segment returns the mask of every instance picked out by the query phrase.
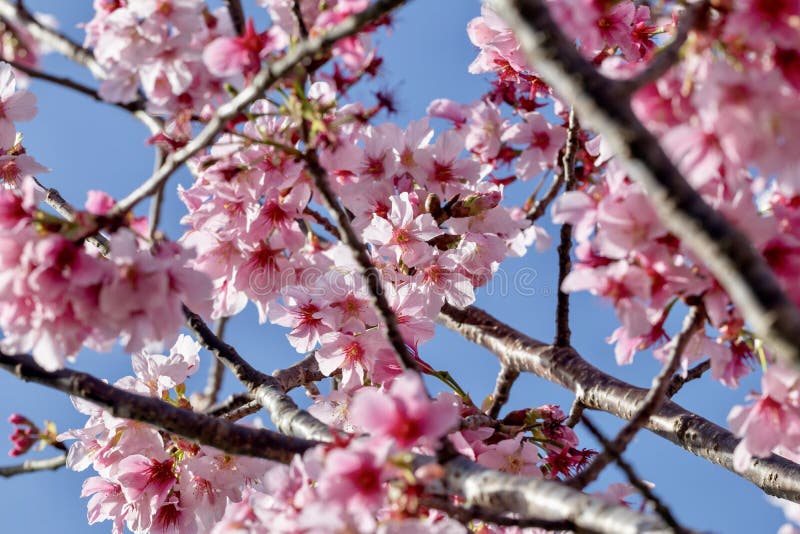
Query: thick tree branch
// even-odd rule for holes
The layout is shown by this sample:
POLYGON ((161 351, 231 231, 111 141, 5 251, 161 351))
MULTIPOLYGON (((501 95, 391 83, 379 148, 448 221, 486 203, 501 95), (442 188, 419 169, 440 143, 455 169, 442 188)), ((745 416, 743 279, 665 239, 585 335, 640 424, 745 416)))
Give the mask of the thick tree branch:
MULTIPOLYGON (((500 358, 501 362, 524 372, 530 372, 574 392, 587 408, 601 410, 630 421, 645 400, 648 390, 636 387, 601 371, 586 361, 571 347, 558 348, 531 338, 501 322, 484 311, 472 306, 462 310, 446 305, 440 316, 440 322, 473 342, 486 348, 500 358)), ((647 421, 644 427, 685 449, 749 480, 769 494, 800 503, 800 466, 777 455, 754 459, 743 473, 735 472, 733 465, 733 452, 739 441, 728 431, 668 400, 647 421)))
POLYGON ((275 378, 265 374, 251 366, 235 349, 218 338, 208 327, 200 317, 184 306, 183 310, 187 321, 187 326, 196 336, 202 345, 216 356, 252 394, 257 401, 270 413, 271 418, 277 429, 284 434, 322 441, 330 440, 330 432, 326 426, 307 412, 298 408, 292 399, 287 396, 279 381, 275 378))
POLYGON ((327 378, 319 369, 315 353, 312 352, 301 360, 286 368, 278 370, 273 373, 273 377, 279 382, 284 391, 289 391, 295 388, 327 378))
POLYGON ((648 194, 663 224, 685 244, 713 273, 753 329, 782 360, 800 368, 800 313, 783 291, 773 272, 743 233, 728 223, 722 215, 711 209, 688 183, 662 149, 655 136, 644 127, 631 109, 625 84, 604 77, 578 53, 573 43, 565 37, 550 16, 544 0, 495 0, 493 5, 513 30, 532 64, 545 81, 574 106, 584 123, 602 135, 625 166, 631 177, 638 181, 648 194))
POLYGON ((0 466, 0 477, 9 478, 17 475, 36 472, 40 471, 57 470, 65 466, 66 460, 66 453, 55 457, 39 460, 27 460, 20 464, 8 466, 0 466))
POLYGON ((660 408, 667 397, 667 393, 672 377, 680 365, 681 357, 691 338, 701 329, 705 322, 705 312, 697 307, 692 307, 684 322, 682 330, 674 341, 674 345, 670 354, 662 369, 653 381, 653 385, 644 398, 637 410, 607 447, 582 471, 570 481, 570 485, 579 489, 583 489, 597 478, 601 472, 615 457, 622 454, 638 432, 656 411, 660 408))
POLYGON ((108 411, 112 416, 148 423, 167 432, 177 434, 201 444, 208 445, 229 453, 269 459, 285 463, 289 462, 295 454, 300 454, 317 443, 306 439, 290 437, 268 430, 242 426, 197 412, 176 407, 157 398, 145 397, 119 389, 87 374, 66 369, 53 372, 46 371, 37 365, 29 355, 10 356, 0 352, 0 367, 22 380, 33 382, 85 399, 108 411))
POLYGON ((396 7, 402 4, 406 0, 377 0, 361 13, 349 17, 326 33, 311 38, 298 44, 279 60, 263 67, 255 76, 250 84, 229 101, 219 107, 203 129, 185 146, 169 155, 160 169, 126 197, 118 202, 111 212, 111 216, 120 215, 129 211, 142 200, 150 195, 181 166, 199 151, 211 144, 232 118, 236 116, 255 100, 262 97, 268 88, 291 73, 300 64, 333 45, 336 41, 355 34, 396 7))
MULTIPOLYGON (((67 370, 47 372, 26 355, 9 356, 0 352, 0 367, 23 380, 35 382, 90 401, 117 417, 144 422, 166 431, 231 454, 252 456, 287 463, 297 454, 301 454, 320 442, 278 434, 266 429, 246 427, 200 413, 178 408, 156 398, 145 397, 122 390, 84 373, 67 370)), ((537 518, 555 521, 568 521, 580 531, 616 534, 647 532, 668 532, 667 528, 659 519, 644 515, 620 506, 609 505, 600 499, 586 495, 556 481, 514 476, 484 468, 460 456, 445 462, 445 484, 450 491, 466 496, 468 506, 475 505, 520 514, 522 520, 537 518)), ((415 456, 415 464, 420 465, 437 461, 432 457, 415 456)))
POLYGON ((514 526, 522 528, 537 528, 549 531, 558 531, 571 530, 576 527, 571 521, 554 521, 535 518, 527 519, 521 519, 491 510, 481 508, 476 506, 466 507, 458 506, 452 503, 447 498, 425 497, 420 501, 424 506, 442 511, 468 527, 478 522, 483 522, 503 526, 514 526))
POLYGON ((642 514, 622 506, 611 505, 596 497, 584 494, 564 484, 552 480, 512 475, 491 470, 470 461, 466 457, 459 456, 445 464, 446 472, 444 483, 448 489, 462 493, 466 500, 465 506, 517 514, 522 523, 528 518, 558 522, 567 521, 572 525, 571 529, 580 532, 605 532, 612 534, 672 532, 670 528, 658 517, 642 514))

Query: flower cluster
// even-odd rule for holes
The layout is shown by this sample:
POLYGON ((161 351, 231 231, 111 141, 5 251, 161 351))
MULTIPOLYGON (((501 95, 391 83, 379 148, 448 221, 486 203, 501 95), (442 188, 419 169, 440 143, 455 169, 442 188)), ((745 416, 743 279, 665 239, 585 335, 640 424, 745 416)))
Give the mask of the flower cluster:
POLYGON ((0 307, 0 325, 5 333, 4 350, 24 352, 31 351, 38 364, 49 370, 62 368, 66 356, 74 356, 84 346, 107 351, 119 336, 128 351, 139 350, 147 344, 172 340, 183 323, 182 301, 202 306, 210 291, 207 277, 186 267, 192 255, 175 243, 161 242, 148 249, 142 249, 131 231, 120 231, 111 236, 111 257, 105 258, 84 244, 88 225, 67 222, 35 208, 36 187, 30 180, 22 184, 22 196, 10 190, 0 191, 0 241, 2 268, 0 307))
POLYGON ((225 9, 210 13, 202 0, 177 0, 117 1, 111 2, 95 0, 95 16, 86 26, 85 46, 92 47, 96 60, 106 72, 99 91, 102 98, 112 102, 128 103, 138 99, 140 87, 151 110, 176 114, 178 111, 201 112, 205 106, 221 95, 222 87, 219 79, 210 73, 203 62, 203 48, 218 36, 234 34, 225 9))
POLYGON ((485 176, 479 159, 462 156, 471 126, 443 132, 436 140, 426 118, 402 130, 391 123, 378 126, 363 125, 358 118, 366 111, 357 104, 336 108, 334 88, 324 80, 311 85, 306 99, 289 100, 282 109, 267 101, 255 102, 241 131, 223 136, 210 152, 193 163, 198 180, 180 195, 191 212, 182 220, 192 228, 182 239, 199 251, 194 266, 215 280, 215 316, 235 315, 249 300, 256 304, 261 318, 290 328, 289 341, 301 353, 322 345, 316 355, 324 372, 342 371, 346 385, 361 385, 366 377, 378 383, 395 373, 391 352, 375 327, 379 324, 348 248, 332 239, 339 233, 317 210, 309 174, 296 149, 304 119, 292 117, 292 109, 299 108, 312 118, 322 150, 319 158, 344 206, 352 216, 351 224, 369 246, 373 262, 382 272, 386 297, 398 317, 406 344, 414 350, 433 335, 433 321, 445 300, 459 307, 474 302, 474 289, 486 283, 506 255, 521 255, 537 235, 545 242, 543 234, 531 229, 522 212, 499 206, 503 187, 485 176))
MULTIPOLYGON (((88 512, 89 523, 111 520, 114 534, 122 533, 124 525, 134 532, 148 531, 154 533, 181 532, 208 532, 221 518, 229 501, 238 502, 252 481, 260 478, 271 465, 269 461, 242 457, 232 457, 214 449, 193 444, 144 424, 115 417, 98 407, 81 399, 73 398, 75 408, 89 417, 84 427, 61 434, 60 440, 77 440, 71 446, 67 463, 73 470, 83 470, 90 467, 99 474, 85 480, 81 496, 89 497, 88 512)), ((145 351, 132 355, 135 376, 124 377, 114 384, 121 389, 142 395, 166 400, 178 406, 189 409, 192 405, 186 396, 184 383, 199 367, 199 345, 186 336, 181 336, 166 356, 145 351)))

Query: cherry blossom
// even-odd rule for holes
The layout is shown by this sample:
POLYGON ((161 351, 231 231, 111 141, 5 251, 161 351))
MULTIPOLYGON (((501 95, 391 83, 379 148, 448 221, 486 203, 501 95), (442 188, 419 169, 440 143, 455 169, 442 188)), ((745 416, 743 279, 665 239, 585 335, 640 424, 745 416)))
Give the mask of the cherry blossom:
POLYGON ((458 408, 452 397, 442 396, 433 401, 428 398, 418 375, 407 372, 393 381, 384 394, 368 389, 357 392, 352 402, 350 410, 352 419, 355 424, 379 436, 391 437, 399 447, 407 448, 420 442, 438 439, 450 430, 458 415, 458 408))

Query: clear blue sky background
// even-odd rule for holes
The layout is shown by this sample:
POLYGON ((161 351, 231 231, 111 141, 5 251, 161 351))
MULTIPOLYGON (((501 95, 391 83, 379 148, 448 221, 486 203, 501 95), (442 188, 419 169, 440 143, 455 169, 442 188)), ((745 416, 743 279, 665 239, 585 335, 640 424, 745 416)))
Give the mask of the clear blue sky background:
MULTIPOLYGON (((124 112, 36 80, 30 88, 39 98, 40 115, 34 122, 21 125, 29 152, 54 172, 40 177, 45 184, 58 188, 73 204, 82 205, 87 189, 102 189, 119 198, 151 173, 152 150, 143 144, 148 132, 124 112)), ((468 103, 487 89, 487 81, 466 72, 476 52, 465 35, 466 22, 479 14, 479 0, 416 0, 399 13, 390 39, 384 39, 385 70, 377 86, 392 89, 397 97, 399 125, 422 116, 431 99, 442 97, 468 103)), ((781 512, 767 503, 762 493, 749 482, 688 453, 643 430, 625 454, 644 478, 657 484, 655 489, 687 527, 734 534, 774 532, 783 521, 781 512)), ((0 479, 0 533, 59 533, 110 532, 110 524, 86 525, 86 501, 79 498, 81 483, 92 472, 74 473, 65 470, 0 479)), ((504 263, 503 275, 508 282, 481 291, 477 304, 513 326, 545 341, 553 336, 556 278, 554 249, 541 254, 531 251, 526 257, 504 263), (525 295, 514 288, 525 277, 525 295)), ((640 354, 632 367, 618 368, 614 362, 612 348, 603 341, 617 326, 611 306, 583 294, 574 296, 572 308, 573 343, 593 364, 646 388, 659 366, 649 354, 640 354)), ((494 356, 440 327, 436 339, 422 348, 423 357, 438 367, 449 369, 477 401, 491 393, 498 366, 494 356)), ((0 374, 0 416, 20 411, 38 422, 49 418, 62 430, 83 425, 85 418, 73 410, 65 396, 39 386, 24 384, 5 374, 0 374)), ((258 324, 252 306, 230 324, 227 337, 249 360, 266 371, 285 366, 299 357, 285 340, 282 327, 258 324)), ((758 387, 757 376, 733 392, 707 379, 686 386, 675 401, 724 426, 731 405, 741 402, 749 389, 758 387)), ((536 377, 523 376, 513 388, 511 406, 518 408, 556 402, 568 411, 573 397, 562 389, 536 377)), ((28 0, 34 10, 56 14, 64 31, 81 41, 84 33, 75 25, 91 19, 91 2, 28 0)), ((129 358, 117 349, 111 354, 81 354, 75 367, 114 380, 131 372, 129 358)), ((183 233, 177 222, 184 211, 174 192, 178 181, 188 182, 186 172, 170 181, 164 228, 174 238, 183 233)), ((44 63, 44 69, 95 84, 86 74, 58 57, 48 56, 44 63)), ((610 435, 621 427, 620 420, 601 414, 590 414, 610 435)), ((623 478, 613 465, 592 489, 601 490, 609 483, 623 478)), ((511 189, 512 198, 524 199, 533 184, 515 184, 511 189)), ((238 391, 229 375, 225 384, 225 394, 238 391)), ((584 445, 592 446, 594 441, 579 429, 584 445)), ((10 434, 12 426, 0 424, 0 434, 10 434)), ((259 9, 246 2, 249 14, 259 9)), ((677 320, 670 327, 676 332, 677 320)))

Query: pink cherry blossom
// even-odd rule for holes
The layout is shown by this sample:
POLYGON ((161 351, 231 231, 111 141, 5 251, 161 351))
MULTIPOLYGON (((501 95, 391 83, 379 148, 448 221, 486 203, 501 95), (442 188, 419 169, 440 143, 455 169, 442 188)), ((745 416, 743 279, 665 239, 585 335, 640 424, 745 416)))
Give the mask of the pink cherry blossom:
POLYGON ((433 401, 427 397, 421 379, 416 373, 408 372, 395 379, 383 394, 374 389, 358 390, 353 399, 350 410, 354 424, 377 436, 392 438, 400 448, 407 448, 422 442, 434 443, 451 429, 458 415, 458 406, 452 396, 443 395, 433 401))
POLYGON ((391 210, 388 215, 388 220, 374 214, 371 225, 364 231, 364 238, 367 242, 377 245, 381 254, 392 254, 397 262, 402 261, 406 266, 413 267, 428 262, 433 257, 433 250, 427 241, 441 234, 442 230, 438 228, 430 214, 424 213, 418 214, 418 210, 412 203, 408 193, 404 192, 399 195, 391 198, 391 210))
POLYGON ((26 90, 17 91, 14 70, 6 63, 0 63, 0 148, 7 151, 15 144, 16 130, 14 122, 32 120, 37 112, 35 96, 26 90))
POLYGON ((557 164, 556 156, 566 140, 566 132, 563 128, 555 127, 541 115, 535 112, 522 114, 523 122, 517 123, 508 128, 501 136, 502 141, 517 144, 526 145, 515 166, 515 170, 521 179, 528 179, 536 175, 542 170, 557 164))
POLYGON ((748 466, 752 457, 763 457, 769 455, 775 447, 781 444, 791 449, 796 449, 800 444, 800 411, 797 390, 798 376, 794 371, 783 368, 780 364, 773 364, 762 377, 762 391, 760 395, 754 395, 755 403, 745 406, 735 406, 728 415, 728 422, 733 432, 742 438, 734 453, 735 468, 739 471, 744 471, 748 466))
POLYGON ((477 461, 482 465, 510 473, 528 476, 541 477, 542 473, 537 464, 540 462, 536 446, 526 441, 522 442, 523 434, 518 434, 516 438, 504 440, 490 446, 477 457, 477 461))

